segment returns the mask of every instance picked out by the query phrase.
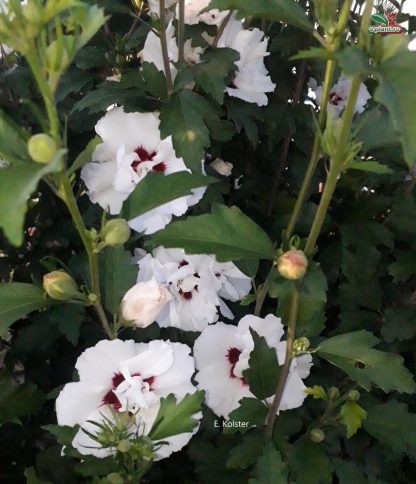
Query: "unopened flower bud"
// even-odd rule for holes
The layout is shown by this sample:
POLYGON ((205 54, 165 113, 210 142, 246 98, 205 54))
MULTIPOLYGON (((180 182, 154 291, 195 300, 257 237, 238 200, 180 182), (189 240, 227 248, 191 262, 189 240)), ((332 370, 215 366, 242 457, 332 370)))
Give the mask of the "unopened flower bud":
POLYGON ((48 164, 52 161, 56 153, 56 149, 57 149, 55 141, 47 134, 36 134, 29 139, 28 144, 28 150, 29 154, 34 161, 38 163, 48 164))
POLYGON ((299 250, 293 249, 284 253, 279 257, 277 265, 278 270, 282 277, 292 280, 297 280, 302 278, 305 274, 307 270, 308 264, 308 260, 305 255, 303 251, 299 250))
POLYGON ((144 328, 153 323, 164 306, 171 300, 172 296, 166 288, 158 284, 159 283, 153 278, 149 281, 141 282, 132 287, 124 296, 121 305, 121 310, 123 318, 127 321, 132 321, 134 326, 144 328))
POLYGON ((70 275, 63 271, 54 271, 44 275, 43 280, 43 286, 46 293, 52 298, 57 300, 66 301, 73 298, 78 292, 78 287, 75 281, 70 275))
POLYGON ((360 393, 356 390, 350 390, 347 394, 347 396, 348 400, 353 401, 358 401, 360 397, 360 393))
POLYGON ((340 394, 340 392, 338 388, 336 387, 330 387, 327 392, 330 400, 335 400, 339 398, 340 394))
POLYGON ((231 175, 233 167, 233 164, 229 162, 226 162, 218 158, 208 165, 212 168, 219 174, 223 176, 229 177, 231 175))
POLYGON ((116 473, 111 473, 106 476, 106 478, 110 484, 123 484, 124 482, 124 480, 120 474, 116 473))
POLYGON ((126 220, 119 218, 107 221, 105 225, 103 231, 102 237, 105 244, 111 246, 115 246, 123 244, 129 240, 130 234, 130 228, 126 220))
POLYGON ((310 346, 310 342, 308 338, 304 337, 299 337, 301 338, 297 338, 294 343, 294 347, 297 352, 304 352, 308 350, 310 346))
POLYGON ((313 428, 309 433, 309 437, 311 441, 317 443, 321 443, 325 438, 325 434, 323 430, 319 428, 313 428))
POLYGON ((118 443, 117 450, 122 453, 127 453, 130 449, 132 445, 132 444, 129 440, 125 439, 123 439, 118 443))

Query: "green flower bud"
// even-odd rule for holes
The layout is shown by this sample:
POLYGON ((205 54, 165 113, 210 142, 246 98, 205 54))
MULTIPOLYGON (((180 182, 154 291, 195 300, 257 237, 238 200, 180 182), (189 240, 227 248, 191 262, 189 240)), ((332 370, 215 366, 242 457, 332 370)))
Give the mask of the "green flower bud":
POLYGON ((282 277, 292 280, 297 280, 302 278, 305 274, 307 270, 308 264, 308 260, 305 255, 303 251, 299 250, 293 249, 284 253, 279 257, 277 265, 278 270, 282 277))
POLYGON ((55 141, 47 134, 36 134, 29 139, 28 146, 28 152, 31 157, 35 162, 40 163, 47 164, 51 162, 55 155, 57 149, 55 141))
POLYGON ((297 338, 294 343, 294 347, 297 352, 304 352, 308 350, 310 346, 310 342, 308 338, 304 337, 299 337, 301 338, 297 338))
POLYGON ((122 219, 112 219, 107 222, 104 227, 102 237, 105 244, 111 246, 115 246, 123 244, 129 240, 130 234, 130 229, 128 225, 126 220, 122 219))
POLYGON ((313 428, 309 433, 309 439, 313 442, 317 443, 321 443, 325 438, 325 434, 323 430, 319 428, 313 428))
POLYGON ((130 449, 132 445, 132 444, 129 440, 125 439, 123 440, 122 440, 118 443, 117 450, 122 453, 127 453, 130 449))
POLYGON ((43 276, 43 285, 44 289, 49 296, 53 299, 62 301, 66 301, 73 298, 78 292, 78 287, 74 279, 70 275, 63 271, 54 271, 47 274, 43 276))
POLYGON ((124 482, 124 480, 120 474, 116 473, 111 473, 107 475, 106 478, 110 484, 123 484, 124 482))
POLYGON ((330 387, 327 392, 330 400, 335 400, 339 398, 340 394, 340 392, 338 388, 336 387, 330 387))
POLYGON ((347 396, 348 400, 353 401, 358 401, 360 397, 360 393, 356 390, 350 390, 347 394, 347 396))

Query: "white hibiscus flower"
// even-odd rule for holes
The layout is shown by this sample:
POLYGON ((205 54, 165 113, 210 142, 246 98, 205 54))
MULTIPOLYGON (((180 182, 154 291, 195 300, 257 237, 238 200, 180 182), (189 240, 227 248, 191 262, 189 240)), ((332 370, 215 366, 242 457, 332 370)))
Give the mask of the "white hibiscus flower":
POLYGON ((264 106, 268 104, 268 99, 266 93, 274 91, 276 86, 271 80, 264 62, 264 58, 269 54, 267 51, 267 39, 264 38, 264 34, 260 29, 245 30, 242 22, 232 18, 228 23, 218 43, 218 47, 226 47, 236 50, 240 55, 240 59, 236 62, 237 68, 236 74, 234 79, 226 90, 229 95, 260 106, 264 106))
MULTIPOLYGON (((341 75, 337 83, 332 88, 330 92, 328 104, 328 110, 332 110, 332 115, 335 120, 340 117, 346 106, 351 89, 351 80, 342 75, 341 75)), ((355 113, 363 113, 366 104, 371 97, 366 86, 362 83, 360 87, 355 108, 355 113)), ((311 78, 309 82, 309 88, 315 91, 316 99, 319 106, 321 102, 323 93, 323 86, 317 86, 317 83, 315 79, 311 78)))
MULTIPOLYGON (((286 341, 280 341, 284 334, 284 329, 280 319, 270 313, 265 319, 249 315, 243 317, 237 326, 229 325, 220 322, 204 329, 194 343, 194 353, 195 365, 198 372, 195 378, 199 388, 206 390, 206 402, 216 415, 228 418, 230 412, 237 408, 240 400, 244 397, 254 398, 243 375, 243 371, 247 369, 250 353, 255 346, 250 332, 250 328, 265 338, 269 346, 276 349, 280 366, 284 363, 286 347, 286 341)), ((303 355, 293 358, 289 376, 278 411, 300 407, 306 396, 305 391, 306 387, 302 380, 308 376, 312 365, 312 357, 308 355, 303 355)), ((269 403, 273 401, 273 396, 269 396, 269 403)))
MULTIPOLYGON (((210 0, 185 0, 185 23, 192 25, 198 24, 199 22, 204 23, 208 25, 213 25, 220 26, 222 22, 225 18, 228 15, 229 11, 221 11, 217 9, 210 10, 206 12, 201 13, 201 11, 208 7, 210 3, 210 0)), ((178 15, 178 6, 177 8, 177 17, 178 15)))
MULTIPOLYGON (((218 47, 224 47, 236 50, 241 58, 236 62, 237 70, 234 78, 225 91, 230 95, 261 106, 267 105, 268 101, 266 93, 274 91, 275 85, 271 80, 264 63, 264 58, 268 55, 267 48, 267 42, 262 31, 256 28, 251 30, 245 30, 242 22, 232 18, 228 23, 218 43, 218 47)), ((144 61, 152 63, 163 73, 164 69, 160 40, 153 32, 149 32, 141 55, 144 61)), ((178 49, 172 22, 167 28, 168 55, 171 65, 172 78, 176 78, 177 70, 173 64, 178 61, 178 49)), ((200 47, 193 48, 189 39, 185 44, 185 59, 188 63, 195 64, 200 63, 200 57, 204 50, 200 47)), ((212 38, 206 36, 207 42, 212 42, 212 38)))
POLYGON ((183 249, 167 249, 159 247, 151 254, 147 254, 138 261, 139 269, 138 282, 147 281, 154 279, 160 284, 165 286, 173 297, 164 307, 156 318, 157 323, 163 327, 172 326, 191 331, 199 331, 218 320, 218 308, 225 317, 232 319, 233 315, 223 300, 237 301, 249 293, 251 286, 251 279, 245 275, 232 263, 217 263, 214 256, 206 255, 187 255, 183 249))
MULTIPOLYGON (((173 393, 178 400, 190 393, 197 391, 190 381, 194 371, 194 365, 188 345, 157 340, 146 343, 136 343, 132 340, 127 341, 115 340, 111 341, 103 340, 93 347, 89 348, 80 355, 75 366, 79 374, 79 382, 66 384, 56 401, 56 408, 58 424, 72 426, 77 424, 81 426, 71 444, 82 454, 90 454, 100 457, 105 457, 114 453, 114 449, 102 447, 83 430, 97 435, 98 427, 89 422, 103 422, 105 417, 112 421, 114 412, 129 412, 133 417, 131 432, 138 431, 140 435, 147 435, 151 429, 158 412, 161 398, 173 393)), ((187 444, 194 433, 190 432, 163 439, 168 443, 156 448, 157 459, 168 457, 171 453, 179 450, 187 444)), ((194 418, 201 418, 198 413, 194 418)))
MULTIPOLYGON (((152 30, 148 35, 145 42, 144 47, 141 53, 141 57, 144 62, 153 63, 159 71, 164 72, 164 65, 162 52, 161 48, 160 39, 152 30)), ((177 73, 177 69, 174 65, 178 60, 178 49, 174 26, 170 22, 166 30, 168 53, 172 78, 174 79, 177 73)), ((196 64, 200 62, 200 55, 203 53, 204 49, 200 47, 192 47, 192 43, 191 39, 187 39, 184 45, 184 60, 190 64, 196 64)))
MULTIPOLYGON (((170 137, 162 140, 160 135, 158 113, 125 113, 121 106, 110 110, 98 122, 95 128, 98 135, 102 138, 103 142, 97 146, 93 153, 92 162, 85 165, 81 172, 81 177, 86 185, 90 199, 93 203, 97 203, 105 210, 114 215, 120 212, 123 204, 139 182, 151 171, 162 173, 166 175, 182 171, 189 171, 181 158, 177 158, 170 137)), ((199 202, 205 191, 203 187, 192 190, 192 194, 173 200, 129 221, 130 227, 136 231, 151 234, 165 227, 171 220, 173 215, 178 216, 183 215, 189 207, 199 202)))

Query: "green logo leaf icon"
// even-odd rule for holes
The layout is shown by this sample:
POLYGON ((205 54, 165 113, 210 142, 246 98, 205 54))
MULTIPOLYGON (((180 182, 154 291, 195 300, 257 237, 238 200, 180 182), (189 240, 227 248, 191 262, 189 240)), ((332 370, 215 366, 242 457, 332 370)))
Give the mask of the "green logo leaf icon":
POLYGON ((375 14, 371 16, 371 19, 373 22, 382 24, 387 25, 389 24, 388 20, 384 14, 375 14))

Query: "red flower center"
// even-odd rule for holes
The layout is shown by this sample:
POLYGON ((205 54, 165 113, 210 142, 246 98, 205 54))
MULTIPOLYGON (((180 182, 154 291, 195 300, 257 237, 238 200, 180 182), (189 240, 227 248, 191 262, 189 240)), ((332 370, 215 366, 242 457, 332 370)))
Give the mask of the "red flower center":
MULTIPOLYGON (((153 161, 153 159, 157 154, 156 150, 150 153, 141 145, 133 151, 138 155, 139 159, 135 160, 131 163, 132 168, 136 171, 140 163, 147 161, 153 161)), ((164 173, 166 169, 166 165, 163 161, 153 166, 152 171, 164 173)))
POLYGON ((333 92, 330 94, 329 101, 330 103, 336 106, 338 106, 344 99, 335 92, 333 92))
POLYGON ((234 374, 234 370, 237 363, 241 354, 241 350, 235 347, 230 347, 227 352, 226 357, 229 362, 231 366, 229 375, 231 379, 238 378, 244 386, 245 386, 249 385, 244 377, 239 377, 234 374))
MULTIPOLYGON (((125 379, 123 375, 119 372, 114 373, 112 380, 112 388, 103 396, 102 401, 102 405, 112 405, 115 410, 119 410, 121 408, 121 404, 113 390, 115 390, 125 379)), ((143 380, 145 382, 149 385, 150 389, 153 383, 154 383, 155 377, 151 376, 143 380)), ((140 373, 134 373, 130 376, 140 376, 140 373)))
MULTIPOLYGON (((185 292, 181 289, 179 287, 178 293, 187 301, 191 300, 193 296, 192 291, 194 290, 198 291, 198 285, 195 285, 193 289, 191 291, 187 291, 185 292)), ((178 269, 185 266, 189 265, 189 262, 185 261, 187 260, 182 260, 178 265, 178 269)), ((198 273, 194 273, 194 277, 198 278, 200 277, 198 273)))

